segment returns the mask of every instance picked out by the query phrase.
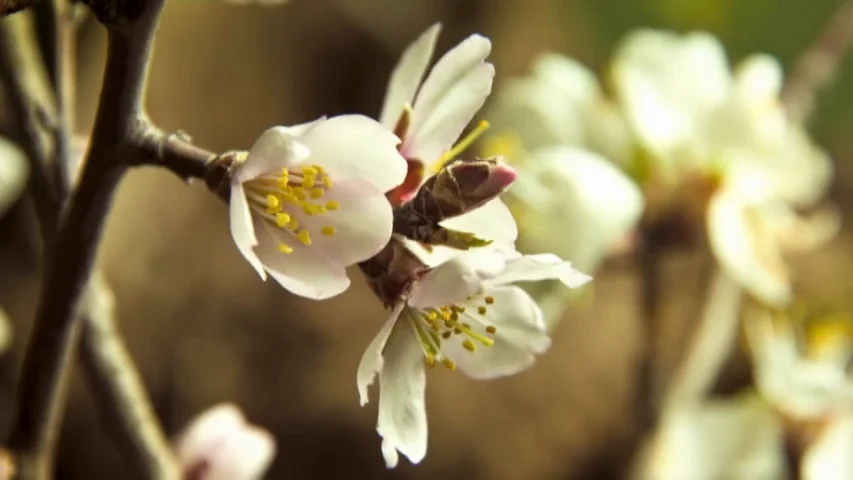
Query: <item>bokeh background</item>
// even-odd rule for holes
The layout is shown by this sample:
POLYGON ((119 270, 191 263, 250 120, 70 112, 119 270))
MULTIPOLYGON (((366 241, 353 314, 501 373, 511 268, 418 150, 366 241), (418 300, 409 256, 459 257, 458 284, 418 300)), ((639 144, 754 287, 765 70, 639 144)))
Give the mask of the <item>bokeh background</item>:
MULTIPOLYGON (((227 226, 225 205, 200 184, 186 185, 164 170, 140 169, 125 178, 99 255, 117 295, 120 323, 166 430, 173 435, 196 413, 223 400, 240 404, 250 420, 272 431, 279 448, 269 479, 402 478, 422 479, 621 478, 640 433, 636 419, 635 372, 640 354, 639 276, 629 258, 610 260, 555 331, 553 346, 529 372, 502 380, 481 383, 439 368, 429 373, 427 400, 430 430, 428 458, 418 467, 403 461, 396 470, 386 471, 375 430, 376 406, 359 407, 354 373, 362 353, 386 315, 353 269, 353 288, 331 301, 317 303, 292 296, 273 283, 262 283, 234 247, 227 226)), ((354 112, 377 115, 389 74, 403 48, 434 21, 445 24, 437 52, 442 52, 473 32, 492 38, 497 88, 505 77, 526 73, 535 54, 548 49, 576 57, 602 73, 617 40, 633 26, 707 30, 721 37, 733 61, 758 50, 778 56, 788 68, 841 2, 834 0, 360 0, 294 0, 276 7, 230 5, 212 0, 169 0, 157 39, 148 103, 151 118, 164 129, 188 131, 196 143, 215 151, 245 148, 269 125, 301 123, 323 115, 354 112)), ((0 430, 9 427, 12 391, 39 289, 39 262, 31 240, 35 225, 23 202, 3 219, 0 234, 0 302, 14 321, 14 347, 0 358, 0 430)), ((80 374, 75 380, 61 441, 57 475, 69 479, 123 478, 118 453, 103 429, 80 374)), ((675 367, 695 322, 705 280, 702 257, 688 250, 668 254, 664 261, 664 319, 652 354, 664 370, 675 367)), ((822 93, 811 131, 837 162, 837 174, 832 196, 847 215, 853 207, 851 157, 853 150, 853 74, 845 61, 835 84, 822 93)), ((798 285, 804 298, 828 308, 846 308, 853 289, 853 237, 847 229, 828 247, 795 261, 798 285)), ((105 52, 104 31, 94 21, 84 28, 78 56, 78 132, 86 133, 93 121, 105 52)), ((737 355, 729 364, 717 390, 733 389, 748 381, 749 369, 737 355)))

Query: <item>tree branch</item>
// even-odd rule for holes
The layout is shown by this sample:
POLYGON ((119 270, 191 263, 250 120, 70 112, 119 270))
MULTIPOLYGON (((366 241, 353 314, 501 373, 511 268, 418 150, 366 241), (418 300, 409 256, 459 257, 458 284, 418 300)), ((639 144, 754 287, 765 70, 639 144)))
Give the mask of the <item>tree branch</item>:
POLYGON ((36 4, 39 0, 0 0, 0 17, 13 14, 29 7, 36 4))

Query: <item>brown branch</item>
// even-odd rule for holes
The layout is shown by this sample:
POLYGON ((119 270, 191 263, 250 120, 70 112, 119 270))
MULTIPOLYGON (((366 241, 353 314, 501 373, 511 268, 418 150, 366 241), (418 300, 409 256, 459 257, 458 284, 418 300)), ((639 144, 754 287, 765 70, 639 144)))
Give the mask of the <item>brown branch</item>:
POLYGON ((36 4, 40 0, 0 0, 0 17, 6 16, 20 11, 24 9, 28 8, 36 4))
POLYGON ((85 322, 81 348, 81 360, 91 389, 105 419, 105 426, 114 430, 114 437, 118 442, 118 447, 130 464, 126 471, 129 476, 142 479, 175 479, 179 477, 179 471, 168 441, 161 430, 138 373, 133 366, 133 361, 123 342, 115 319, 113 294, 100 272, 95 272, 90 280, 82 308, 81 316, 85 322))
POLYGON ((32 335, 25 355, 15 422, 9 444, 19 455, 20 479, 41 479, 50 477, 50 451, 55 439, 62 403, 64 380, 68 378, 79 323, 75 320, 80 298, 90 274, 105 220, 112 203, 115 190, 127 166, 119 160, 134 154, 134 145, 149 134, 146 122, 141 121, 144 90, 156 24, 163 6, 163 0, 137 3, 132 22, 119 28, 109 28, 107 64, 89 154, 79 187, 71 199, 67 214, 60 226, 56 243, 51 255, 32 335))
POLYGON ((853 0, 847 0, 839 6, 816 39, 797 60, 784 88, 781 97, 790 118, 796 122, 805 122, 814 111, 816 94, 834 79, 845 52, 853 40, 853 0))

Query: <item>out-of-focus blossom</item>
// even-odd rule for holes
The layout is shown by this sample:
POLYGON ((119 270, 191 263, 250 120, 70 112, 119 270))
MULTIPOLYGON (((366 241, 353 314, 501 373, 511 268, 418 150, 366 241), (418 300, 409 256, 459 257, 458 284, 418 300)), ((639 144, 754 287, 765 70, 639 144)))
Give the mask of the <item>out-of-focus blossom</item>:
POLYGON ((680 405, 665 413, 660 426, 647 451, 636 478, 644 480, 715 480, 719 479, 738 480, 773 480, 785 478, 785 464, 782 431, 772 411, 759 399, 747 395, 729 400, 715 400, 686 405, 680 405))
POLYGON ((25 154, 17 145, 0 136, 0 218, 2 218, 14 202, 18 199, 25 189, 29 173, 29 166, 25 154))
POLYGON ((389 469, 398 464, 398 450, 416 464, 425 457, 427 445, 427 428, 424 393, 426 384, 425 367, 440 363, 452 370, 459 369, 473 378, 486 379, 514 374, 531 366, 538 355, 551 346, 541 311, 532 298, 513 283, 557 278, 572 289, 584 284, 591 279, 554 255, 525 255, 496 248, 486 248, 461 253, 428 272, 415 286, 408 298, 400 301, 392 311, 390 317, 366 350, 358 370, 357 380, 362 406, 368 402, 368 388, 376 375, 380 386, 377 432, 382 436, 382 451, 389 469))
POLYGON ((315 299, 323 299, 342 293, 349 285, 345 267, 370 257, 382 249, 391 236, 393 217, 385 193, 401 183, 406 173, 406 163, 396 149, 399 139, 377 122, 361 115, 345 115, 292 127, 274 127, 264 132, 251 148, 245 161, 236 168, 232 178, 230 205, 231 231, 239 250, 263 279, 268 273, 285 288, 296 294, 315 299))
POLYGON ((472 35, 444 55, 433 67, 424 79, 441 28, 440 24, 434 24, 405 50, 391 76, 380 116, 380 122, 402 139, 399 150, 409 163, 408 175, 400 188, 390 194, 392 203, 399 203, 411 199, 424 179, 428 168, 436 170, 444 163, 453 159, 472 142, 488 125, 483 123, 455 147, 451 148, 490 94, 494 73, 493 65, 485 61, 491 50, 491 41, 480 35, 472 35))
POLYGON ((812 444, 803 457, 801 470, 803 480, 844 479, 853 478, 853 430, 853 414, 848 413, 833 420, 825 427, 816 441, 812 444))
POLYGON ((223 0, 223 3, 232 5, 247 6, 254 5, 266 7, 273 7, 283 5, 288 3, 292 0, 223 0))
MULTIPOLYGON (((730 71, 723 47, 715 37, 704 33, 677 34, 654 30, 638 30, 628 36, 615 56, 612 72, 617 95, 639 144, 651 162, 657 189, 683 184, 684 179, 704 178, 710 187, 707 202, 707 227, 710 244, 720 265, 752 295, 770 305, 784 307, 790 300, 790 281, 782 255, 787 235, 779 233, 780 218, 789 226, 795 208, 815 206, 825 192, 832 172, 831 164, 825 153, 813 144, 801 127, 789 121, 778 99, 782 81, 782 71, 777 61, 765 55, 753 55, 730 71)), ((823 211, 812 237, 828 237, 834 232, 837 221, 826 221, 832 214, 823 211)), ((804 220, 798 223, 803 228, 811 223, 804 220)))
POLYGON ((269 467, 275 454, 275 441, 268 431, 248 423, 237 406, 228 403, 215 406, 207 410, 191 421, 187 427, 180 433, 175 442, 175 451, 185 478, 192 480, 251 480, 260 479, 269 467))

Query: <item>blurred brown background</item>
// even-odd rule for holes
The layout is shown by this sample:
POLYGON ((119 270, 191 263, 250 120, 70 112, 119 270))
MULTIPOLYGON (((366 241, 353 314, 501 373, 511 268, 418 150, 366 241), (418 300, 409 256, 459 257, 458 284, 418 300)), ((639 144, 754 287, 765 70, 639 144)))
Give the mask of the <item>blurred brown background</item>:
MULTIPOLYGON (((640 327, 637 302, 638 278, 627 260, 610 263, 599 273, 589 294, 555 331, 553 347, 532 370, 512 378, 482 383, 440 369, 430 372, 427 399, 430 428, 429 453, 422 465, 385 470, 375 429, 376 403, 359 408, 354 374, 362 353, 386 315, 353 270, 353 288, 324 304, 293 297, 272 282, 262 283, 232 244, 223 203, 199 185, 186 186, 169 173, 146 169, 132 172, 123 183, 100 254, 117 294, 122 327, 166 430, 173 435, 194 414, 220 401, 238 402, 250 420, 273 431, 279 451, 268 478, 416 478, 423 479, 618 478, 636 425, 631 394, 640 327)), ((247 147, 268 125, 301 123, 322 115, 354 112, 377 115, 388 76, 401 50, 433 21, 445 23, 437 52, 443 52, 472 32, 483 33, 493 39, 497 80, 525 72, 535 54, 546 48, 577 57, 601 71, 616 41, 628 29, 639 25, 709 30, 722 38, 734 60, 754 51, 767 51, 789 64, 813 38, 838 1, 636 0, 295 0, 275 8, 233 6, 210 0, 170 0, 158 35, 148 102, 150 116, 164 129, 184 129, 199 144, 216 151, 247 147)), ((24 228, 27 212, 22 204, 0 225, 0 302, 15 321, 15 349, 0 359, 0 428, 8 428, 10 395, 38 292, 38 264, 24 228)), ((57 474, 68 479, 121 478, 120 458, 98 422, 91 399, 77 377, 63 432, 57 474)), ((695 319, 695 296, 703 287, 701 260, 684 251, 666 258, 666 319, 656 356, 665 368, 676 363, 695 319)), ((853 181, 850 166, 853 82, 847 69, 822 97, 814 128, 815 136, 835 157, 839 169, 835 199, 849 212, 853 199, 844 187, 853 181)), ((827 305, 843 305, 853 286, 847 273, 853 264, 852 238, 845 233, 828 248, 797 262, 802 292, 827 305)), ((104 55, 104 33, 92 23, 84 31, 79 54, 78 131, 88 132, 95 110, 104 55)))

